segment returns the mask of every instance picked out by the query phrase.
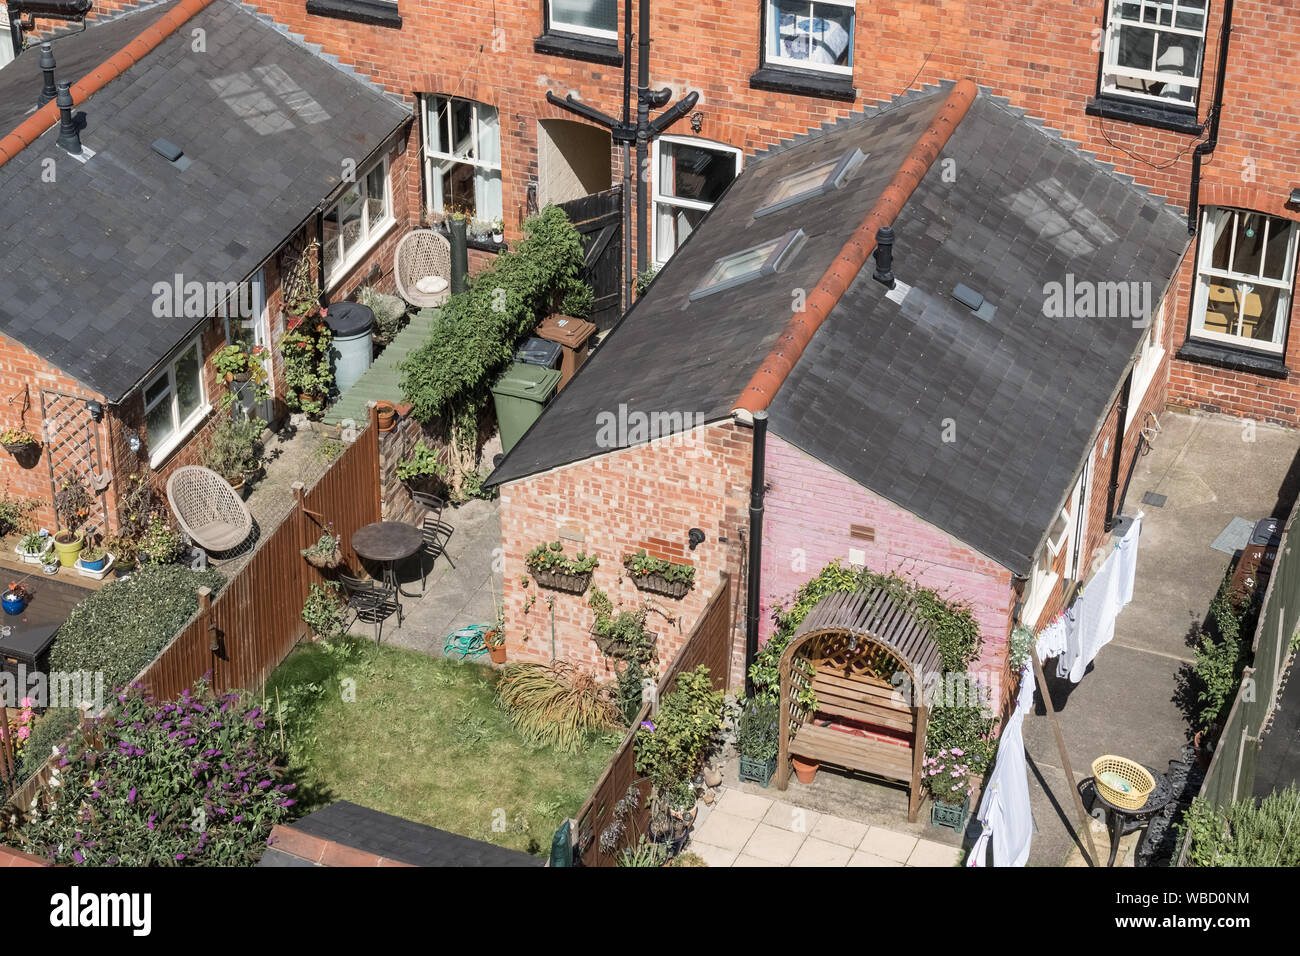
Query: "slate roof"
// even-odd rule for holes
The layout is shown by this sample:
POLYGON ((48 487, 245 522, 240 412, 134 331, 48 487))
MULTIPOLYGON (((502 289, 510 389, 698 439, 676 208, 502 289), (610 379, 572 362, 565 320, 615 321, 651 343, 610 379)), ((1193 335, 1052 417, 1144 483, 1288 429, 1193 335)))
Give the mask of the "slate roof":
MULTIPOLYGON (((432 827, 344 801, 337 801, 295 822, 292 828, 322 839, 413 866, 436 867, 454 866, 535 867, 544 865, 544 859, 432 827)), ((309 866, 314 864, 272 847, 262 857, 259 866, 309 866)))
MULTIPOLYGON (((1158 301, 1188 245, 1185 223, 1174 209, 983 89, 895 223, 894 273, 909 290, 899 303, 887 297, 868 262, 815 335, 769 406, 771 432, 1019 574, 1028 572, 1046 530, 1060 509, 1144 333, 1130 318, 1048 319, 1044 309, 1044 286, 1073 274, 1079 282, 1150 282, 1152 304, 1158 301), (951 297, 958 282, 979 291, 998 308, 988 324, 951 297), (955 441, 942 440, 949 419, 955 441)), ((947 84, 865 111, 761 155, 744 172, 576 378, 490 477, 496 484, 597 455, 595 415, 625 402, 649 409, 702 411, 709 422, 725 418, 790 316, 794 289, 811 289, 866 214, 947 95, 947 84), (787 271, 684 305, 716 258, 801 226, 810 238, 787 271), (758 220, 752 216, 778 179, 855 148, 870 156, 841 189, 758 220)))
MULTIPOLYGON (((155 318, 153 286, 177 275, 201 283, 240 281, 252 273, 339 184, 344 158, 362 161, 412 117, 410 111, 368 82, 328 61, 258 16, 226 0, 214 0, 140 62, 77 107, 87 117, 81 143, 97 154, 83 165, 56 146, 57 126, 0 168, 0 189, 11 226, 0 235, 0 330, 113 402, 121 399, 202 323, 198 317, 155 318), (159 137, 178 145, 193 164, 182 172, 151 150, 159 137), (42 160, 55 159, 57 182, 41 181, 42 160), (206 53, 191 52, 193 30, 204 30, 206 53)), ((139 14, 86 30, 94 36, 147 15, 139 14)), ((28 52, 3 72, 30 70, 38 57, 28 52)), ((66 40, 54 46, 61 65, 66 40)))

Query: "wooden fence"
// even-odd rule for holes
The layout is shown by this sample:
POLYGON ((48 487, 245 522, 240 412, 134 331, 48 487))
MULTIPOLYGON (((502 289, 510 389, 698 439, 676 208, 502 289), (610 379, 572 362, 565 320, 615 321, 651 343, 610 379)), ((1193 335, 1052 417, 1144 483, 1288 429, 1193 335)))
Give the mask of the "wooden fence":
POLYGON ((233 577, 214 600, 201 593, 199 613, 135 680, 159 699, 172 699, 207 673, 215 690, 257 687, 308 631, 300 615, 311 584, 326 581, 325 575, 302 559, 301 550, 317 540, 331 524, 347 562, 353 568, 360 566, 349 541, 356 530, 381 518, 378 460, 378 430, 373 408, 369 423, 311 489, 297 488, 295 505, 285 518, 259 545, 251 558, 233 577))
POLYGON ((575 862, 584 867, 607 867, 616 865, 617 856, 622 849, 636 844, 638 837, 648 832, 650 820, 649 782, 636 773, 634 742, 636 731, 642 721, 650 719, 660 697, 674 689, 677 676, 703 665, 709 668, 715 689, 726 689, 729 679, 728 667, 731 654, 731 579, 723 572, 718 590, 710 600, 683 647, 659 682, 656 698, 642 707, 623 741, 595 786, 592 795, 576 815, 575 844, 575 862), (623 828, 611 847, 601 848, 601 835, 617 821, 619 803, 624 800, 631 787, 637 792, 636 806, 622 816, 623 828))

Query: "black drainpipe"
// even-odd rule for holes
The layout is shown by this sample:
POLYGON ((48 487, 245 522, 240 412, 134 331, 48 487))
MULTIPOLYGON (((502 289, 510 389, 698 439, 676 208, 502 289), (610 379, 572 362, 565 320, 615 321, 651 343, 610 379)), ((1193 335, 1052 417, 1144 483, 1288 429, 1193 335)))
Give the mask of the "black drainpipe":
POLYGON ((755 695, 750 671, 758 651, 760 578, 762 557, 762 532, 764 505, 765 467, 765 445, 768 414, 760 410, 753 413, 753 438, 750 503, 749 512, 749 544, 746 610, 745 691, 747 698, 755 695))
POLYGON ((1125 423, 1129 404, 1132 379, 1131 367, 1121 392, 1118 408, 1115 440, 1112 453, 1110 481, 1108 485, 1106 515, 1103 529, 1109 533, 1114 525, 1114 513, 1118 486, 1123 443, 1125 435, 1125 423))
POLYGON ((1225 0, 1214 101, 1209 114, 1210 132, 1208 138, 1195 148, 1192 159, 1192 173, 1188 217, 1188 235, 1196 235, 1199 215, 1199 195, 1202 161, 1216 150, 1227 65, 1233 7, 1233 0, 1225 0))

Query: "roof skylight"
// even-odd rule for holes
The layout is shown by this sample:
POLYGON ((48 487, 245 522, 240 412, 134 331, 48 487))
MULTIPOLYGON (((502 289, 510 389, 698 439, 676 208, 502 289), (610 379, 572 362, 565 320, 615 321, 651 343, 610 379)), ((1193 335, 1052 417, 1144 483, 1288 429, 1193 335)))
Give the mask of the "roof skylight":
POLYGON ((844 154, 840 159, 822 163, 787 176, 779 180, 769 197, 767 203, 754 212, 754 219, 774 213, 811 198, 822 195, 842 185, 850 175, 869 155, 856 148, 844 154))
POLYGON ((735 287, 759 277, 775 273, 788 258, 801 246, 805 236, 802 229, 796 229, 780 237, 718 259, 714 263, 704 280, 689 296, 690 301, 735 287))

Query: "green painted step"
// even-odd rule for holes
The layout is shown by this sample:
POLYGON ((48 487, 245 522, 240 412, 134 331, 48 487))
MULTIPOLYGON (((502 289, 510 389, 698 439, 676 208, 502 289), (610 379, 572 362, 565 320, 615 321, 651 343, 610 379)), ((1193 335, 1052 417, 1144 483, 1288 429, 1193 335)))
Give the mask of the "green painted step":
POLYGON ((397 334, 371 366, 323 416, 323 423, 335 425, 346 419, 361 420, 366 413, 367 403, 372 400, 402 401, 400 385, 401 374, 397 367, 409 354, 423 344, 438 315, 438 309, 424 309, 413 316, 406 327, 397 334))

